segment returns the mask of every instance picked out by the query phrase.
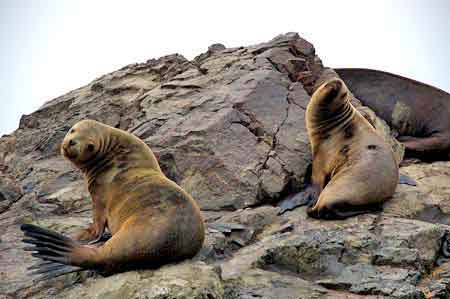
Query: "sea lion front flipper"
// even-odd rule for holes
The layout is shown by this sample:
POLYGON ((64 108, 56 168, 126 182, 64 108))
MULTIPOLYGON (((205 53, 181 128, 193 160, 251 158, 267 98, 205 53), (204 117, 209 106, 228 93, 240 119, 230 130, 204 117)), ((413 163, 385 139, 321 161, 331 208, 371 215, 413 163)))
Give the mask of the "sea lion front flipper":
POLYGON ((289 196, 281 202, 280 206, 279 204, 280 209, 277 215, 281 215, 287 211, 292 210, 298 207, 306 205, 311 206, 317 201, 318 197, 318 188, 313 184, 311 184, 303 191, 289 196))
MULTIPOLYGON (((106 215, 105 209, 102 204, 97 203, 102 201, 100 200, 93 200, 93 223, 90 224, 89 227, 80 229, 71 235, 70 237, 76 241, 80 241, 84 244, 88 244, 89 245, 98 243, 104 241, 104 235, 107 224, 106 223, 106 219, 105 215, 106 215)), ((106 240, 110 238, 108 237, 106 240)))
POLYGON ((310 202, 309 194, 305 191, 303 191, 287 197, 287 198, 283 200, 279 206, 280 208, 278 215, 281 215, 287 211, 292 210, 293 210, 298 207, 306 205, 310 202))
POLYGON ((403 184, 413 186, 417 186, 417 182, 415 180, 408 176, 400 173, 399 176, 399 184, 403 184))

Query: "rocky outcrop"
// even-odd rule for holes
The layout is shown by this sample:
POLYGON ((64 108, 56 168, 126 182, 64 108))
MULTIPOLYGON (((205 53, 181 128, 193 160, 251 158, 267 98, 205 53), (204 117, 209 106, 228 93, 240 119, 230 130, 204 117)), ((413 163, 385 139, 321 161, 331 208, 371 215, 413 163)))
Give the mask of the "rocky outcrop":
MULTIPOLYGON (((324 68, 312 45, 294 33, 288 33, 261 44, 231 49, 217 43, 191 61, 177 54, 127 66, 47 103, 34 113, 22 117, 19 127, 13 134, 0 138, 0 298, 31 297, 44 298, 244 298, 361 298, 365 296, 407 298, 445 298, 448 294, 447 262, 441 250, 449 222, 449 162, 423 164, 412 161, 403 162, 401 172, 417 180, 417 187, 399 185, 394 197, 380 214, 368 214, 341 221, 320 221, 307 218, 304 207, 278 216, 277 203, 286 196, 302 189, 305 172, 311 160, 310 146, 306 132, 304 114, 311 94, 316 86, 334 74, 332 70, 324 68), (82 178, 59 154, 59 144, 67 130, 76 122, 86 118, 95 119, 136 134, 154 150, 165 173, 193 195, 200 204, 208 224, 207 237, 202 251, 192 260, 154 270, 131 271, 106 277, 85 272, 60 277, 49 282, 33 283, 25 268, 33 263, 33 258, 22 251, 20 223, 34 223, 66 233, 88 224, 91 216, 90 199, 82 178)), ((400 163, 404 149, 392 138, 389 128, 369 110, 353 99, 354 104, 392 145, 400 163)))

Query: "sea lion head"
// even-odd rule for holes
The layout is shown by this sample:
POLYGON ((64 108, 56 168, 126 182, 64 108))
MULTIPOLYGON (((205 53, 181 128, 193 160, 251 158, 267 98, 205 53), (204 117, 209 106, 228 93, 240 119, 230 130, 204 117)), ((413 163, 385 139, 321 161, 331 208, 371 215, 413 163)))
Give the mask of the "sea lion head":
POLYGON ((94 158, 99 152, 102 144, 101 127, 98 122, 91 120, 84 120, 75 124, 67 133, 61 145, 61 152, 63 156, 72 162, 77 166, 81 166, 94 158))
POLYGON ((328 81, 321 85, 316 91, 317 95, 316 96, 322 99, 322 103, 325 105, 332 105, 335 99, 339 99, 341 104, 343 99, 347 98, 348 94, 347 89, 343 81, 337 78, 328 81))
POLYGON ((313 94, 307 108, 307 113, 309 120, 310 126, 316 126, 325 121, 329 123, 331 119, 337 120, 337 116, 347 110, 349 103, 348 90, 343 81, 337 78, 334 78, 322 84, 313 94))

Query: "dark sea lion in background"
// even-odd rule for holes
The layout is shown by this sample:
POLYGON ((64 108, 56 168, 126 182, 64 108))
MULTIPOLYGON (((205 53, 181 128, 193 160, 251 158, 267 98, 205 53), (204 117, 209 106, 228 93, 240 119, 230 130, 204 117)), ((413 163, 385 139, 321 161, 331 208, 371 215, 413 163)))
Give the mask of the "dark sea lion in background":
POLYGON ((61 147, 63 155, 83 172, 93 203, 93 223, 89 228, 82 230, 75 235, 75 240, 60 234, 34 225, 24 224, 21 227, 25 234, 24 242, 33 245, 23 249, 34 252, 33 255, 46 261, 35 265, 30 268, 36 270, 33 274, 43 274, 41 280, 84 269, 94 269, 106 272, 118 272, 130 269, 152 267, 192 257, 201 249, 205 236, 203 220, 196 202, 180 187, 163 174, 153 153, 143 141, 129 133, 92 120, 83 120, 74 125, 65 137, 61 147), (90 241, 94 243, 102 237, 106 227, 113 236, 102 245, 96 246, 83 243, 78 240, 90 241))
POLYGON ((344 81, 352 93, 365 105, 374 110, 377 115, 383 119, 393 128, 398 131, 399 139, 405 146, 407 155, 429 160, 448 159, 450 152, 450 94, 437 88, 395 74, 369 69, 348 68, 334 69, 344 81))
POLYGON ((349 100, 348 90, 341 80, 334 78, 323 84, 314 92, 306 110, 306 125, 311 144, 313 157, 311 173, 311 181, 306 190, 283 202, 280 209, 280 213, 292 208, 292 201, 297 206, 308 204, 307 214, 315 218, 334 219, 341 219, 375 210, 379 210, 384 202, 392 196, 396 188, 399 176, 398 167, 391 146, 377 133, 373 127, 353 106, 349 100))

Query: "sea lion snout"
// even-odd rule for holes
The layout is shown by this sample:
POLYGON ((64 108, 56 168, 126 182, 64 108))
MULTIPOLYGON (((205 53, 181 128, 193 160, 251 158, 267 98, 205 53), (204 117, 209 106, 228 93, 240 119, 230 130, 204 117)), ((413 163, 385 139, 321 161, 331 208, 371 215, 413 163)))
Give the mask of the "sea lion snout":
POLYGON ((327 106, 331 104, 336 100, 338 100, 338 102, 341 102, 340 99, 346 98, 348 93, 347 94, 347 89, 344 83, 340 79, 336 78, 329 81, 320 86, 315 92, 317 97, 321 99, 321 104, 327 106))
POLYGON ((346 88, 344 88, 344 84, 341 80, 337 79, 335 79, 325 83, 325 84, 323 88, 324 95, 329 102, 330 102, 339 97, 340 98, 344 96, 346 96, 347 92, 346 93, 346 88))
POLYGON ((62 143, 61 146, 61 152, 63 155, 64 156, 70 160, 76 159, 76 156, 77 158, 79 152, 79 148, 77 148, 78 142, 72 139, 69 139, 65 138, 62 143))
POLYGON ((69 141, 64 140, 61 145, 61 148, 63 152, 63 154, 68 152, 70 148, 74 147, 77 143, 75 140, 71 139, 67 140, 69 141))
POLYGON ((96 133, 95 128, 96 122, 89 120, 83 120, 74 125, 67 133, 64 139, 61 144, 61 151, 62 155, 76 164, 84 163, 94 157, 97 151, 99 142, 99 137, 96 133))
POLYGON ((336 92, 338 92, 342 87, 342 81, 338 79, 334 79, 326 83, 325 87, 336 92))

